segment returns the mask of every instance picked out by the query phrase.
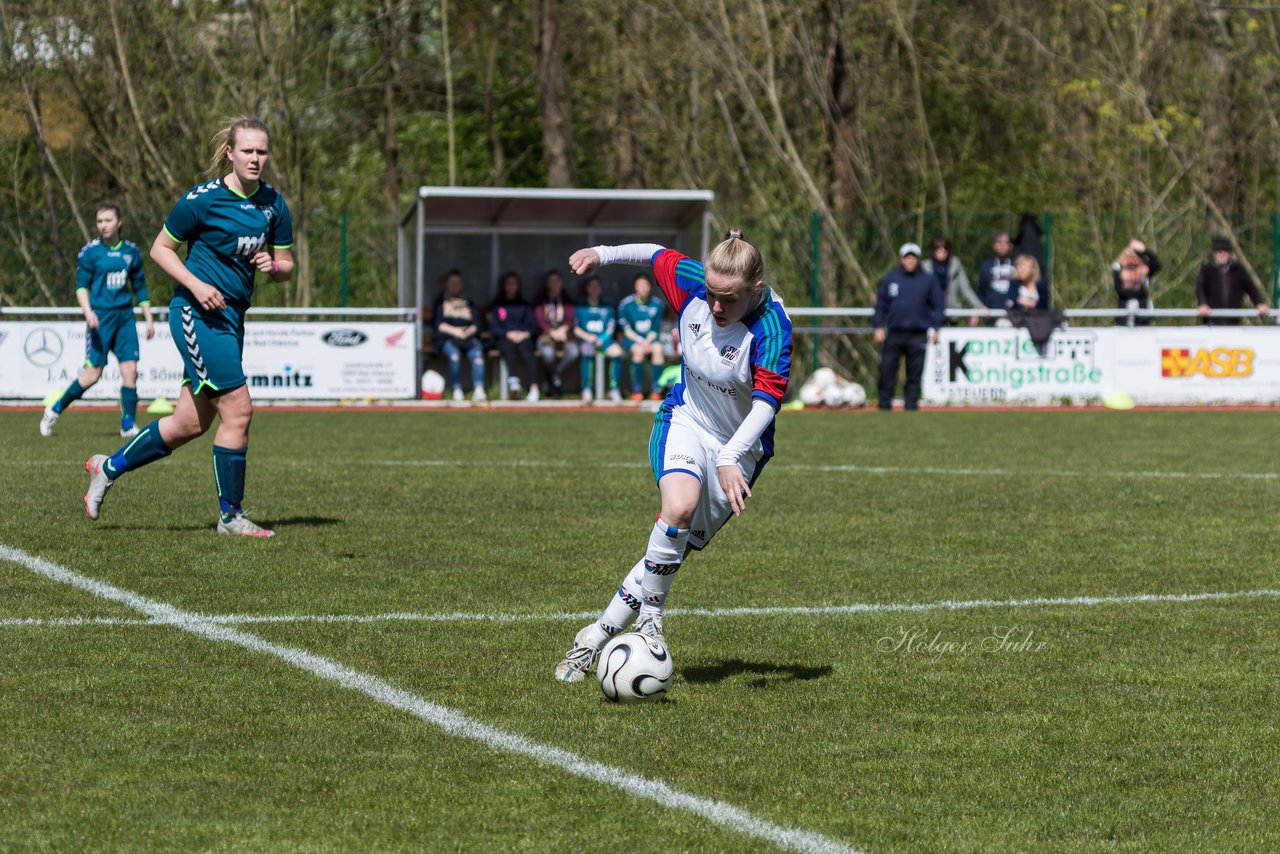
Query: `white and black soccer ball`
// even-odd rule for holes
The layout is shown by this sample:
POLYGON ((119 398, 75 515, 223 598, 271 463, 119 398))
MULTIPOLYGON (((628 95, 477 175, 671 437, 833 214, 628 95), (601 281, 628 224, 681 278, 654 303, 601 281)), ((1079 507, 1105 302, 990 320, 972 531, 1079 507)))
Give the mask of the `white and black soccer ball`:
POLYGON ((596 667, 596 675, 605 697, 612 702, 625 703, 652 702, 664 698, 671 685, 674 669, 672 658, 665 644, 641 634, 633 632, 619 635, 607 642, 600 652, 596 667))
POLYGON ((867 396, 866 392, 861 384, 852 381, 843 388, 845 405, 855 408, 861 407, 866 404, 867 396))

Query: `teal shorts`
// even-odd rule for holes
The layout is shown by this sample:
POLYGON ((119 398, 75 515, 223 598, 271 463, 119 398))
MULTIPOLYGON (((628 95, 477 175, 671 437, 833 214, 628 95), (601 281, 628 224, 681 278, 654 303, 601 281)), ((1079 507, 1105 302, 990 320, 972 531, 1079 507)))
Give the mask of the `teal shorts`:
POLYGON ((174 295, 170 305, 169 323, 171 334, 185 366, 183 384, 191 384, 194 395, 206 391, 212 396, 231 391, 246 384, 242 363, 244 335, 244 309, 230 303, 221 311, 207 311, 185 295, 174 295))
POLYGON ((85 365, 97 368, 106 367, 109 353, 114 353, 118 362, 139 361, 139 342, 134 315, 131 309, 114 309, 94 310, 98 320, 98 329, 87 329, 85 365))

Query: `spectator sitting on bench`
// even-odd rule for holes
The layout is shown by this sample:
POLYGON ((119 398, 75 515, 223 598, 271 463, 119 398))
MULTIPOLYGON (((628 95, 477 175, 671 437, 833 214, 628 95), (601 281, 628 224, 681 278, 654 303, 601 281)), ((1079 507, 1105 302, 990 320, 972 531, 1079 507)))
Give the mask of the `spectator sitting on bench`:
POLYGON ((435 300, 432 315, 434 347, 446 358, 450 383, 453 389, 453 400, 458 401, 465 399, 461 383, 461 363, 464 358, 471 364, 472 397, 477 403, 487 400, 484 383, 485 363, 485 349, 480 338, 481 321, 479 313, 473 302, 463 294, 464 284, 461 272, 452 268, 441 279, 441 292, 435 300))
POLYGON ((533 307, 522 295, 522 280, 516 272, 510 271, 500 277, 497 292, 488 312, 489 326, 508 371, 508 394, 517 400, 523 392, 522 375, 528 380, 528 393, 526 400, 532 402, 540 399, 537 369, 534 354, 535 340, 538 330, 533 307))

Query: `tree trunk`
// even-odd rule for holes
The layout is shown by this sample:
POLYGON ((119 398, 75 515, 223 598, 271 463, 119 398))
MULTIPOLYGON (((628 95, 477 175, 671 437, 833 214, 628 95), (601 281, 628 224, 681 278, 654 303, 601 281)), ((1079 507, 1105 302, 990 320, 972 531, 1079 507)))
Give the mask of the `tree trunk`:
POLYGON ((556 0, 534 0, 533 15, 535 56, 537 65, 536 88, 542 116, 542 130, 548 187, 574 187, 579 186, 570 108, 567 95, 563 60, 559 51, 556 15, 557 7, 556 0))

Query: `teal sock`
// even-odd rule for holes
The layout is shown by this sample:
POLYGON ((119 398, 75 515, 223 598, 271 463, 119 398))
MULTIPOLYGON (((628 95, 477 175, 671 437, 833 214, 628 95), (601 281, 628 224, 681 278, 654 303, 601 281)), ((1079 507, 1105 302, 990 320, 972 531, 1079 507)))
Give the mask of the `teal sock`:
POLYGON ((78 399, 84 394, 85 390, 76 378, 67 388, 60 399, 53 404, 53 411, 60 414, 63 411, 73 402, 78 399))
POLYGON ((135 426, 138 401, 138 395, 136 387, 121 386, 121 410, 122 414, 121 421, 123 429, 129 429, 135 426))
POLYGON ((212 448, 216 489, 218 495, 220 510, 224 521, 228 521, 235 514, 241 512, 247 463, 247 448, 231 449, 214 444, 212 448))
POLYGON ((580 364, 580 377, 583 391, 589 391, 593 390, 594 369, 594 355, 582 357, 580 364))
POLYGON ((664 369, 664 365, 655 364, 651 364, 650 388, 651 392, 656 392, 659 388, 661 384, 660 379, 664 369))
POLYGON ((621 378, 621 358, 613 358, 609 360, 609 368, 610 372, 609 381, 609 386, 610 390, 616 390, 619 386, 621 378))
POLYGON ((126 472, 146 465, 171 454, 172 450, 163 442, 160 432, 158 419, 149 424, 135 437, 109 457, 103 467, 111 481, 126 472))

